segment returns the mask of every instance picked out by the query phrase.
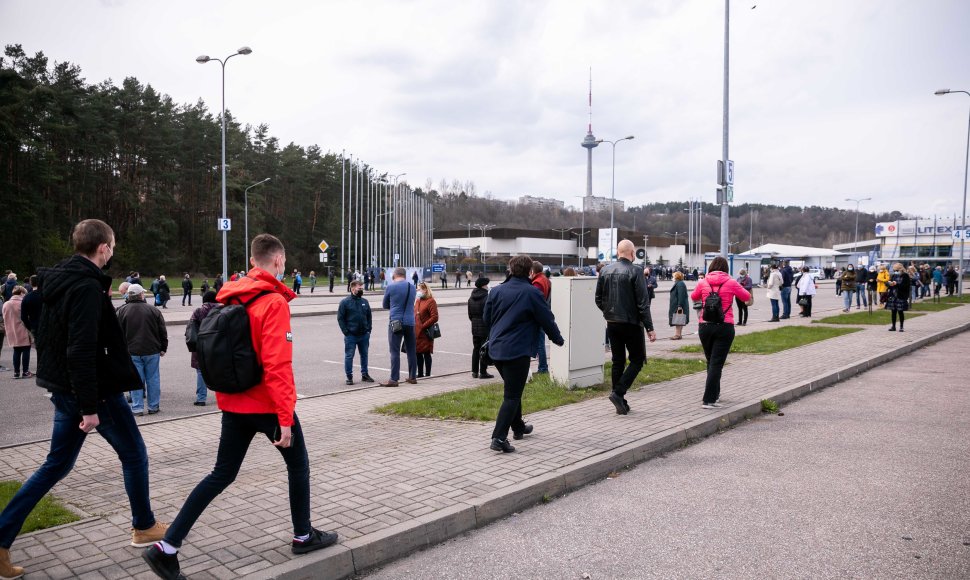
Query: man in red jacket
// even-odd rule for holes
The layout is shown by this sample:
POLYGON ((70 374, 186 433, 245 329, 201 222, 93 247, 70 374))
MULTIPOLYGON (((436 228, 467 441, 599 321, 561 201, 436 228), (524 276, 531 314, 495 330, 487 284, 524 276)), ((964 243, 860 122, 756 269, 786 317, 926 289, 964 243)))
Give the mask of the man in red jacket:
MULTIPOLYGON (((551 284, 549 279, 544 272, 544 267, 542 263, 538 261, 534 261, 531 268, 530 275, 531 284, 540 291, 547 305, 550 305, 551 291, 551 284)), ((546 336, 541 330, 537 337, 536 355, 538 359, 538 363, 536 374, 548 374, 549 370, 545 347, 546 336)))
POLYGON ((288 302, 297 296, 277 279, 286 271, 285 249, 280 240, 270 234, 262 234, 253 239, 251 250, 253 268, 240 280, 224 286, 216 300, 224 304, 246 302, 264 290, 272 292, 254 301, 247 307, 254 349, 263 369, 262 382, 245 392, 233 394, 216 393, 217 404, 222 412, 222 427, 215 467, 192 491, 163 540, 148 548, 142 557, 161 578, 176 579, 180 574, 177 551, 193 525, 208 505, 234 480, 252 440, 258 434, 263 434, 277 447, 286 462, 289 481, 291 515, 294 528, 292 553, 302 554, 330 546, 336 542, 337 534, 313 529, 310 519, 309 461, 302 430, 295 412, 296 392, 292 367, 292 337, 288 302))

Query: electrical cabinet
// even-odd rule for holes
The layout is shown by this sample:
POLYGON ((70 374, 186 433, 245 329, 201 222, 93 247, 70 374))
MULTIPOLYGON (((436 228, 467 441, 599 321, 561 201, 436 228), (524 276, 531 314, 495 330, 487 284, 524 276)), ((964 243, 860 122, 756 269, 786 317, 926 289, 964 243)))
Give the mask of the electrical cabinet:
POLYGON ((603 381, 604 351, 606 324, 601 312, 595 304, 595 291, 597 278, 584 276, 568 277, 551 277, 551 307, 565 342, 564 347, 557 347, 548 342, 549 366, 552 378, 565 383, 571 387, 588 387, 603 381))

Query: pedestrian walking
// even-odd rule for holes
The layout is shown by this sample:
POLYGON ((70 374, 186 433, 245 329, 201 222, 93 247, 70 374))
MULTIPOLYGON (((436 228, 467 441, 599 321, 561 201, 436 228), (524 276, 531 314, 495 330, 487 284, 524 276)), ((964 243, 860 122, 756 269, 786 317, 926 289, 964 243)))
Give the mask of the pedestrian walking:
POLYGON ((164 275, 160 275, 158 281, 158 293, 160 302, 156 301, 156 303, 161 305, 162 308, 167 309, 167 303, 170 299, 170 295, 171 291, 164 275))
POLYGON ((375 382, 368 373, 368 360, 369 344, 372 328, 372 312, 368 301, 363 297, 364 292, 360 281, 352 281, 350 294, 341 301, 338 307, 337 318, 338 325, 344 337, 344 367, 347 385, 353 385, 353 362, 355 351, 359 353, 360 359, 361 381, 367 383, 375 382))
POLYGON ((52 488, 72 470, 88 434, 95 429, 109 443, 121 462, 124 486, 132 516, 132 546, 143 547, 161 538, 167 526, 155 520, 149 497, 148 455, 141 435, 122 393, 140 387, 141 381, 129 355, 110 297, 111 279, 101 271, 107 269, 115 249, 115 236, 110 226, 100 220, 88 219, 77 224, 70 235, 76 255, 51 268, 40 269, 39 275, 45 294, 38 335, 37 385, 49 391, 54 408, 54 418, 49 451, 44 463, 19 489, 0 514, 0 576, 13 579, 23 574, 25 569, 12 563, 9 550, 29 513, 52 488))
MULTIPOLYGON (((728 262, 723 256, 717 256, 711 262, 704 280, 695 287, 691 295, 692 300, 701 302, 705 306, 700 310, 698 332, 707 363, 707 375, 701 408, 708 409, 720 407, 719 403, 721 387, 720 382, 723 367, 735 336, 734 319, 732 305, 737 297, 746 302, 751 300, 750 293, 728 274, 728 262), (715 304, 713 313, 707 303, 709 297, 721 304, 715 304)), ((811 277, 806 274, 802 279, 812 281, 811 277)))
POLYGON ((483 321, 489 328, 488 354, 502 377, 504 385, 503 401, 498 411, 496 422, 491 438, 490 449, 507 453, 515 452, 515 448, 508 442, 508 432, 512 430, 514 439, 518 440, 533 432, 533 425, 523 422, 521 397, 528 377, 531 356, 535 353, 536 333, 541 328, 557 346, 562 346, 564 341, 551 310, 539 292, 528 281, 533 261, 528 255, 517 255, 509 261, 509 277, 505 282, 489 292, 483 313, 483 321))
POLYGON ((909 308, 911 285, 911 280, 910 276, 901 263, 898 262, 893 265, 893 272, 887 284, 888 288, 887 295, 887 307, 891 312, 892 326, 887 330, 892 331, 897 331, 897 317, 899 326, 898 331, 904 333, 904 327, 905 313, 909 308))
POLYGON ((335 282, 335 271, 331 266, 328 270, 329 293, 333 293, 334 286, 335 282))
POLYGON ((688 292, 681 272, 677 272, 673 274, 674 283, 671 288, 669 298, 668 320, 670 325, 674 328, 674 334, 670 340, 681 340, 684 326, 689 323, 689 311, 688 292))
POLYGON ((32 334, 35 340, 38 331, 43 304, 43 292, 39 276, 31 275, 30 281, 33 291, 27 293, 23 299, 21 309, 21 319, 28 331, 32 334))
POLYGON ((495 378, 486 371, 489 363, 488 357, 481 357, 482 344, 488 339, 489 329, 483 319, 485 304, 489 293, 487 287, 491 280, 485 277, 480 277, 475 281, 475 286, 467 302, 468 316, 471 323, 471 331, 473 344, 471 356, 472 362, 472 378, 487 379, 495 378))
POLYGON ((182 307, 186 306, 186 302, 188 303, 188 307, 192 305, 191 300, 192 296, 192 292, 194 287, 193 283, 188 273, 185 273, 182 280, 181 285, 183 291, 182 302, 182 307))
POLYGON ((434 347, 434 337, 431 332, 433 328, 437 328, 439 317, 437 303, 431 290, 426 283, 420 282, 417 286, 416 299, 414 304, 415 320, 417 372, 418 378, 431 376, 432 358, 434 347))
POLYGON ((650 342, 655 342, 656 336, 651 317, 649 295, 643 271, 632 262, 635 255, 635 247, 632 241, 624 239, 617 246, 618 260, 604 267, 600 272, 595 291, 595 303, 602 312, 607 324, 607 330, 612 358, 611 380, 612 388, 609 398, 619 415, 626 415, 631 409, 624 396, 634 382, 646 360, 645 329, 650 342), (625 365, 629 358, 629 366, 625 365))
POLYGON ((286 260, 285 248, 280 240, 270 234, 260 234, 253 239, 250 252, 254 266, 242 279, 224 288, 216 297, 222 304, 251 302, 246 308, 252 331, 253 346, 263 371, 262 382, 244 392, 233 394, 217 392, 216 399, 222 413, 221 432, 214 469, 191 492, 162 541, 154 544, 143 553, 143 558, 158 576, 168 579, 179 578, 180 568, 177 553, 194 524, 211 502, 234 481, 252 441, 257 434, 265 436, 279 451, 287 466, 290 513, 293 527, 292 553, 303 554, 329 546, 337 542, 337 534, 317 530, 311 525, 309 463, 305 439, 295 408, 297 399, 292 366, 292 335, 288 302, 295 298, 295 294, 275 277, 285 272, 286 260), (269 293, 255 300, 263 292, 269 293))
POLYGON ((292 274, 293 280, 293 292, 298 295, 301 293, 302 281, 302 276, 299 270, 294 269, 292 274))
MULTIPOLYGON (((545 275, 543 263, 535 261, 531 268, 530 277, 530 281, 533 286, 539 290, 548 306, 551 302, 551 284, 549 278, 545 275)), ((535 356, 538 360, 538 364, 536 374, 548 374, 549 371, 545 345, 546 335, 539 329, 537 331, 535 356)))
POLYGON ((393 270, 392 279, 385 292, 382 303, 383 308, 389 312, 388 340, 390 359, 390 379, 380 385, 387 387, 398 387, 400 378, 400 359, 402 344, 407 357, 408 373, 407 383, 416 385, 416 358, 414 326, 415 326, 414 309, 415 288, 406 279, 406 270, 402 267, 398 267, 393 270))
MULTIPOLYGON (((749 315, 748 302, 736 298, 736 302, 738 309, 738 318, 737 325, 742 326, 746 325, 749 315)), ((745 269, 741 269, 739 272, 738 282, 744 289, 748 291, 752 302, 754 297, 753 292, 753 281, 745 269)))
POLYGON ((469 268, 465 273, 466 279, 466 287, 470 287, 472 282, 473 276, 472 272, 469 268))
POLYGON ((316 271, 311 270, 308 277, 310 284, 311 294, 313 294, 316 286, 317 278, 315 272, 316 271))
MULTIPOLYGON (((196 370, 196 393, 194 406, 206 406, 208 397, 208 388, 202 375, 198 359, 197 353, 192 350, 190 360, 190 367, 196 370)), ((195 326, 197 331, 202 321, 211 310, 218 306, 216 299, 216 292, 212 290, 208 290, 202 297, 202 305, 193 312, 188 323, 195 326)))
POLYGON ((445 270, 442 270, 441 275, 440 273, 441 288, 443 289, 447 289, 447 275, 445 270))
POLYGON ((16 284, 12 290, 10 299, 4 302, 2 306, 2 317, 4 329, 9 346, 13 348, 13 379, 28 378, 34 375, 30 371, 30 359, 32 340, 29 332, 21 317, 22 309, 22 301, 27 293, 25 287, 16 284))
POLYGON ((131 391, 132 411, 135 415, 154 414, 160 412, 160 359, 168 351, 168 339, 165 321, 158 309, 147 304, 145 300, 145 289, 139 285, 133 284, 128 287, 128 301, 118 309, 117 316, 124 334, 132 360, 144 384, 144 388, 131 391), (143 397, 147 391, 147 406, 143 397))
POLYGON ((461 282, 461 272, 460 268, 457 268, 455 274, 455 282, 454 287, 456 288, 460 288, 461 282))
POLYGON ((843 304, 843 312, 849 312, 851 308, 853 296, 857 290, 856 273, 853 264, 848 264, 843 272, 841 276, 841 280, 843 304))
POLYGON ((779 270, 777 263, 772 263, 766 285, 767 290, 766 295, 771 305, 772 317, 768 322, 779 322, 779 305, 782 295, 781 290, 783 282, 783 278, 779 270))
POLYGON ((419 282, 419 278, 417 272, 418 271, 414 271, 412 275, 412 283, 416 289, 419 282))
POLYGON ((933 270, 932 274, 933 286, 933 294, 934 298, 939 298, 941 288, 944 282, 942 266, 936 266, 933 270))

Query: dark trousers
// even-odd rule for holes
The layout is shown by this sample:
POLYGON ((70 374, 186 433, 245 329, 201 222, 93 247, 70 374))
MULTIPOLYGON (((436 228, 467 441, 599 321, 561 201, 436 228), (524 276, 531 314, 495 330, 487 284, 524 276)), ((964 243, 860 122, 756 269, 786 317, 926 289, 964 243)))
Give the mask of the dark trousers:
POLYGON ((432 357, 432 353, 416 353, 417 365, 417 376, 422 377, 431 375, 432 357))
POLYGON ((803 306, 802 311, 803 316, 807 317, 811 317, 812 311, 812 307, 813 295, 801 295, 799 298, 800 301, 803 300, 807 303, 803 306))
POLYGON ((526 356, 508 360, 498 360, 492 361, 504 380, 504 394, 503 401, 498 413, 495 427, 491 438, 504 440, 508 438, 509 430, 519 431, 523 430, 525 425, 522 416, 521 398, 528 376, 530 365, 530 356, 526 356))
MULTIPOLYGON (((257 433, 263 433, 271 443, 279 421, 275 414, 247 414, 223 412, 221 432, 215 467, 192 491, 165 535, 165 541, 178 548, 196 521, 207 507, 236 477, 251 443, 257 433)), ((287 448, 276 447, 286 463, 288 475, 290 509, 295 537, 311 533, 310 512, 309 461, 301 426, 294 412, 292 431, 292 445, 287 448)))
POLYGON ((738 309, 738 324, 743 325, 747 323, 748 317, 748 307, 740 298, 736 298, 736 301, 738 309))
POLYGON ((720 383, 723 367, 735 335, 734 325, 727 323, 700 323, 698 332, 707 362, 707 375, 703 400, 704 404, 715 403, 720 396, 720 383))
POLYGON ((29 372, 30 358, 31 347, 29 346, 13 347, 13 365, 15 374, 25 373, 29 372))
POLYGON ((781 318, 789 318, 791 311, 791 286, 785 287, 783 286, 781 289, 781 297, 782 313, 781 318))
POLYGON ((901 330, 904 326, 905 315, 905 311, 892 310, 891 313, 892 323, 892 327, 895 328, 897 321, 897 313, 898 315, 899 327, 901 330))
POLYGON ((186 302, 187 300, 189 306, 191 306, 191 299, 192 295, 191 290, 187 291, 183 292, 182 302, 182 306, 186 306, 186 302))
POLYGON ((488 361, 486 360, 481 360, 480 354, 482 345, 489 338, 486 336, 473 336, 472 367, 472 373, 487 373, 488 361))
POLYGON ((607 330, 612 356, 612 390, 621 396, 625 395, 642 368, 646 358, 644 330, 640 324, 614 323, 608 323, 607 330), (625 365, 629 356, 629 366, 625 365))
MULTIPOLYGON (((88 434, 79 429, 81 411, 76 396, 54 392, 51 397, 54 408, 54 420, 49 452, 44 463, 21 487, 0 514, 0 547, 9 548, 30 512, 54 485, 71 472, 88 434)), ((149 462, 145 445, 133 415, 123 395, 115 394, 98 401, 97 412, 100 423, 96 430, 112 447, 120 460, 125 488, 132 514, 132 527, 142 530, 155 526, 155 518, 150 505, 148 468, 149 462)))
POLYGON ((390 380, 399 382, 400 376, 401 356, 402 340, 406 351, 408 378, 411 379, 415 378, 417 364, 416 361, 416 339, 414 326, 404 325, 401 333, 394 334, 388 326, 388 336, 390 355, 390 380))

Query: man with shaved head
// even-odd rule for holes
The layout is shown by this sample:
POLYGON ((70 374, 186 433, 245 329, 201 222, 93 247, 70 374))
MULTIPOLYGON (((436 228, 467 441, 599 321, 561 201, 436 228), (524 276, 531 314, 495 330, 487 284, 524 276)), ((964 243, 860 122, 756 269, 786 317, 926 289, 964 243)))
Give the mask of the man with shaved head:
POLYGON ((635 247, 632 241, 626 239, 619 242, 617 249, 618 261, 608 265, 601 270, 596 286, 595 302, 602 312, 606 321, 612 356, 612 391, 608 399, 615 405, 617 415, 626 415, 631 409, 624 396, 640 371, 646 359, 644 328, 651 342, 657 340, 651 317, 648 291, 642 269, 633 263, 635 247), (626 366, 628 356, 630 365, 626 366))

